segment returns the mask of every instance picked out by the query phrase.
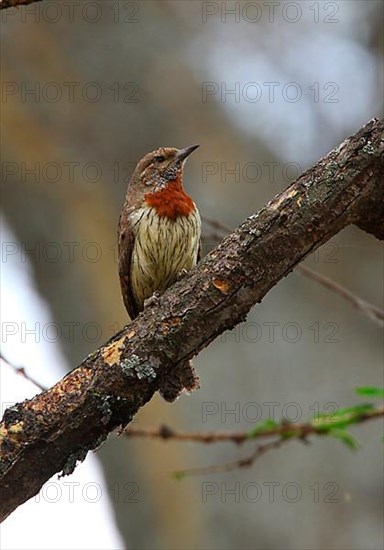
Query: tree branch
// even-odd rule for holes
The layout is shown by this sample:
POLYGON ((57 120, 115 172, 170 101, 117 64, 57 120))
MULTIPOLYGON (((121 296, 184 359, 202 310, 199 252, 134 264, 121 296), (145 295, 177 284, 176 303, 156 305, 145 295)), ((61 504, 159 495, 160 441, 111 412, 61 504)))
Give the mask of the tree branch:
MULTIPOLYGON (((362 214, 378 221, 377 210, 384 201, 383 123, 374 119, 304 173, 291 185, 257 213, 251 216, 179 282, 163 294, 158 304, 146 309, 141 315, 85 360, 51 389, 6 410, 0 429, 0 489, 2 496, 0 507, 0 520, 4 519, 20 504, 37 493, 43 484, 56 472, 72 473, 78 460, 84 460, 88 450, 97 448, 115 428, 128 424, 141 406, 150 400, 164 376, 172 376, 173 365, 194 356, 222 333, 244 320, 251 307, 260 301, 271 288, 309 254, 350 223, 363 223, 362 214)), ((379 225, 375 227, 375 235, 380 236, 382 230, 379 225)))
POLYGON ((9 8, 13 7, 17 7, 30 4, 35 2, 39 2, 42 0, 0 0, 0 10, 9 8))
MULTIPOLYGON (((124 429, 122 432, 126 437, 139 437, 178 441, 181 442, 197 442, 205 444, 228 442, 240 444, 251 440, 279 436, 293 438, 304 438, 312 434, 323 435, 339 422, 340 424, 340 418, 336 412, 335 418, 329 415, 320 416, 311 422, 303 423, 291 423, 283 420, 280 424, 274 423, 273 427, 265 426, 258 430, 246 431, 220 431, 202 432, 178 431, 166 425, 162 425, 156 428, 146 428, 132 427, 124 429)), ((348 416, 348 424, 358 424, 370 420, 384 416, 384 407, 366 407, 361 413, 358 405, 355 413, 352 409, 348 416)), ((345 422, 346 415, 343 415, 343 421, 345 422)))

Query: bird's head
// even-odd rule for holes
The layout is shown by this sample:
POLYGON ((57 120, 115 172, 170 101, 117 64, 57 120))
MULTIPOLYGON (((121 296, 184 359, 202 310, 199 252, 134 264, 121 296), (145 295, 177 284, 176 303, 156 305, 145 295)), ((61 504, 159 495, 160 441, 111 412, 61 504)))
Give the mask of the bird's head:
POLYGON ((194 150, 198 148, 198 144, 183 149, 179 149, 170 147, 161 147, 143 157, 138 163, 132 176, 131 182, 139 184, 143 192, 149 193, 157 192, 166 187, 171 182, 178 182, 181 186, 184 165, 187 158, 194 150))

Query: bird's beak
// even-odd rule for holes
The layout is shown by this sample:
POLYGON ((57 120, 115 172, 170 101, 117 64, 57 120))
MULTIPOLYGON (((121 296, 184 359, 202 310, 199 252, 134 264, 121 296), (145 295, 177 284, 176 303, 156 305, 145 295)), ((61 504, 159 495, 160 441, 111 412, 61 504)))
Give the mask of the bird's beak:
POLYGON ((180 149, 176 155, 175 160, 178 161, 183 161, 194 151, 200 146, 198 145, 194 145, 183 149, 180 149))

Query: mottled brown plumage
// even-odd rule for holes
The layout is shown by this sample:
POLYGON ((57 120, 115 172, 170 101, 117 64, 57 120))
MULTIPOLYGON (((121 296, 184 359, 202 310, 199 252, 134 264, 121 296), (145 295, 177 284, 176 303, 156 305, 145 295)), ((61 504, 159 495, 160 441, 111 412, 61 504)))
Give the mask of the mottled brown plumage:
MULTIPOLYGON (((175 282, 180 274, 193 268, 198 260, 200 248, 201 222, 197 208, 193 201, 184 191, 182 181, 184 163, 189 154, 195 150, 197 145, 181 150, 174 148, 160 148, 148 154, 139 161, 128 185, 126 198, 119 221, 118 238, 119 276, 124 303, 132 320, 143 310, 146 301, 150 299, 154 293, 160 294, 175 282)), ((172 401, 179 395, 183 388, 190 390, 198 388, 198 378, 189 362, 174 367, 173 375, 166 380, 159 390, 165 399, 172 401)))

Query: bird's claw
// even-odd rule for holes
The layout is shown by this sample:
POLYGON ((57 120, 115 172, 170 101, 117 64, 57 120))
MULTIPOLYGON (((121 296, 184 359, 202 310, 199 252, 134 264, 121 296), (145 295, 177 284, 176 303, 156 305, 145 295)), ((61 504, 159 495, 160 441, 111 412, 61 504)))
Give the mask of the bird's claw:
POLYGON ((144 308, 151 307, 152 307, 158 304, 161 293, 157 291, 155 291, 152 296, 145 300, 144 303, 144 308))
POLYGON ((185 268, 184 268, 180 270, 177 275, 177 279, 178 281, 182 279, 188 272, 185 268))

